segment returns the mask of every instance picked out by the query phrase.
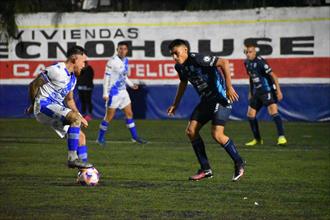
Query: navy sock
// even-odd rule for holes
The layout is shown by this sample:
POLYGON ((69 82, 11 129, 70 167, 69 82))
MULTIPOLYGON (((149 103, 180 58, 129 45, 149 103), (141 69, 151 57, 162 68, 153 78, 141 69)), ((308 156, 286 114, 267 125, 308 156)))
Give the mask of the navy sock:
POLYGON ((238 152, 236 148, 236 147, 231 139, 229 139, 226 144, 222 145, 223 147, 230 156, 235 163, 243 163, 243 161, 238 152))
POLYGON ((276 125, 278 136, 284 136, 284 130, 282 120, 279 114, 278 113, 273 115, 272 116, 274 121, 276 125))
POLYGON ((259 130, 258 122, 255 116, 253 119, 252 117, 248 117, 249 122, 251 129, 253 133, 253 135, 256 140, 260 140, 261 138, 259 130))
POLYGON ((203 141, 201 137, 198 137, 198 138, 192 141, 191 140, 192 146, 193 148, 197 158, 200 164, 201 168, 201 169, 205 170, 210 169, 210 167, 206 153, 205 148, 204 142, 203 141))

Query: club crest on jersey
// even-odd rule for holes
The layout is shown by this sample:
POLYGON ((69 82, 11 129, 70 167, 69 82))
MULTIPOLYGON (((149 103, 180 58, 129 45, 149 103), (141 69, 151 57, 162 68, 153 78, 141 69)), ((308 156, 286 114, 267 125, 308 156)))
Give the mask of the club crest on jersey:
POLYGON ((204 62, 210 62, 211 59, 210 56, 206 56, 203 58, 204 62))

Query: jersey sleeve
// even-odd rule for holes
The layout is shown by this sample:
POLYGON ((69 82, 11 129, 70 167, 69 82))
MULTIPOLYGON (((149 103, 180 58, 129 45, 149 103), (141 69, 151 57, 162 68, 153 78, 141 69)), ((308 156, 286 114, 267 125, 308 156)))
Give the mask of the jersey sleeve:
POLYGON ((56 81, 59 75, 59 71, 57 71, 57 66, 56 68, 53 64, 53 66, 45 67, 47 68, 40 73, 43 78, 46 82, 51 82, 56 81))
POLYGON ((109 90, 111 86, 111 74, 115 73, 114 72, 114 67, 113 60, 109 60, 106 65, 104 77, 103 82, 103 97, 107 97, 109 94, 109 90))
POLYGON ((264 74, 269 75, 272 71, 271 67, 269 65, 266 61, 267 60, 262 59, 260 62, 260 67, 264 73, 264 74))
POLYGON ((216 64, 219 58, 216 56, 212 56, 200 54, 191 54, 192 57, 198 65, 208 67, 216 66, 216 64))
POLYGON ((105 70, 106 73, 116 72, 118 68, 117 67, 116 62, 112 59, 111 59, 107 62, 105 70))

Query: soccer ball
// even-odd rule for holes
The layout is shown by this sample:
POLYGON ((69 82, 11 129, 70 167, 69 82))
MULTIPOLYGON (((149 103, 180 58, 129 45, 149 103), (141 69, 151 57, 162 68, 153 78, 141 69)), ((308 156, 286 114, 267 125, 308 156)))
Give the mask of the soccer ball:
POLYGON ((91 186, 95 186, 97 185, 99 181, 100 175, 96 168, 92 167, 93 168, 90 168, 79 170, 77 177, 77 182, 81 184, 82 185, 91 186))

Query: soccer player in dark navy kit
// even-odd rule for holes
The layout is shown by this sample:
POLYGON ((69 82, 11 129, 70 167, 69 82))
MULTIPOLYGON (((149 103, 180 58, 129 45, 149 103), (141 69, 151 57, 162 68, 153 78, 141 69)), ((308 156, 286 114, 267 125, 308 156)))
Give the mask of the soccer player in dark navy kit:
POLYGON ((265 106, 268 108, 268 112, 272 117, 276 125, 278 136, 277 145, 285 145, 287 141, 284 135, 283 123, 280 116, 278 112, 277 101, 282 100, 283 96, 280 88, 278 80, 276 76, 272 71, 271 67, 267 63, 265 60, 256 54, 256 47, 253 45, 246 45, 245 52, 247 58, 244 63, 250 80, 249 105, 247 115, 254 138, 253 140, 244 144, 247 146, 254 146, 258 144, 263 144, 263 141, 260 135, 258 124, 256 117, 256 115, 261 108, 261 107, 265 106))
POLYGON ((226 122, 229 118, 231 111, 231 103, 238 100, 238 96, 233 87, 232 87, 228 61, 214 56, 207 56, 197 53, 190 53, 188 43, 180 39, 176 39, 170 43, 169 47, 172 56, 176 63, 175 68, 179 75, 180 81, 174 102, 168 109, 168 116, 174 115, 186 88, 188 81, 192 84, 201 98, 200 102, 195 108, 192 114, 187 128, 186 133, 190 140, 197 158, 200 164, 200 168, 197 173, 188 179, 196 181, 205 178, 211 178, 213 175, 206 153, 204 143, 199 133, 200 129, 209 121, 212 121, 212 135, 216 142, 222 145, 222 146, 230 156, 234 162, 235 171, 232 180, 235 181, 239 180, 244 174, 244 163, 235 146, 232 140, 224 134, 224 127, 226 122), (219 69, 223 70, 220 73, 219 69))

